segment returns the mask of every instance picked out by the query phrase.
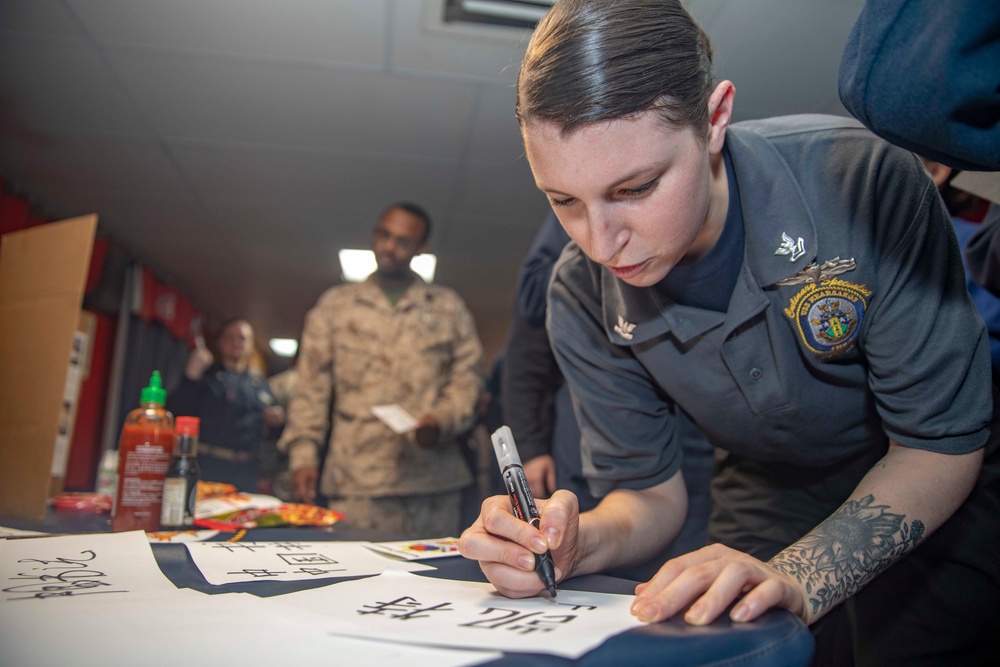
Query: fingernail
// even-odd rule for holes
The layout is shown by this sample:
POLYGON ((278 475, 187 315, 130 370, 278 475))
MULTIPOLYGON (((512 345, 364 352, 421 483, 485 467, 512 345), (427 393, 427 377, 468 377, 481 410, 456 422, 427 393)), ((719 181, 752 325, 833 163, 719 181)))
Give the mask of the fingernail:
POLYGON ((699 602, 692 606, 686 615, 686 618, 689 623, 698 625, 703 623, 706 613, 706 607, 704 603, 699 602))
POLYGON ((532 550, 538 553, 544 553, 548 548, 546 541, 540 536, 536 536, 531 539, 531 544, 532 550))
POLYGON ((639 620, 646 622, 651 622, 656 620, 657 614, 657 609, 655 604, 648 602, 637 602, 633 605, 632 612, 639 620))
POLYGON ((552 546, 556 545, 559 534, 558 530, 552 527, 545 529, 544 533, 549 545, 552 546))
POLYGON ((535 561, 533 557, 525 555, 518 558, 518 564, 521 569, 528 570, 534 570, 535 561))
POLYGON ((741 603, 736 606, 731 613, 731 618, 733 621, 740 622, 746 621, 750 614, 751 610, 749 605, 741 603))

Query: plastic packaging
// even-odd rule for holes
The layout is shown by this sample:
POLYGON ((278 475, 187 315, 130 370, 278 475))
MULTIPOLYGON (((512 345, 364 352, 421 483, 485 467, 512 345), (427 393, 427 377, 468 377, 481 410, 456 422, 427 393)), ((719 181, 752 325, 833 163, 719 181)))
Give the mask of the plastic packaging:
POLYGON ((118 445, 119 460, 113 509, 112 528, 115 532, 132 530, 159 531, 164 477, 172 459, 174 435, 174 417, 164 406, 166 394, 158 371, 153 371, 149 385, 141 391, 140 407, 131 411, 126 418, 118 445))
POLYGON ((197 454, 200 420, 195 417, 178 416, 175 420, 175 438, 173 452, 173 459, 167 471, 164 482, 160 525, 163 530, 181 530, 193 527, 195 516, 195 507, 198 491, 198 469, 197 454))
POLYGON ((97 478, 96 493, 106 495, 110 498, 114 496, 116 488, 116 479, 118 463, 118 450, 110 448, 104 451, 99 465, 97 478))

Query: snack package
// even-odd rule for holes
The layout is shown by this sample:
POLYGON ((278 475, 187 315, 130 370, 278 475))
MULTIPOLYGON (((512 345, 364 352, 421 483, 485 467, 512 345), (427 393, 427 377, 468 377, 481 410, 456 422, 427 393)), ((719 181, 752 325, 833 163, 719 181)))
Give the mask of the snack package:
POLYGON ((234 485, 226 483, 206 481, 197 481, 197 500, 201 500, 209 498, 213 498, 234 493, 238 490, 234 485))
POLYGON ((214 516, 209 519, 196 520, 194 524, 219 529, 226 527, 231 529, 276 527, 289 525, 300 526, 329 526, 344 518, 342 514, 318 506, 295 503, 284 503, 275 507, 252 507, 214 516))

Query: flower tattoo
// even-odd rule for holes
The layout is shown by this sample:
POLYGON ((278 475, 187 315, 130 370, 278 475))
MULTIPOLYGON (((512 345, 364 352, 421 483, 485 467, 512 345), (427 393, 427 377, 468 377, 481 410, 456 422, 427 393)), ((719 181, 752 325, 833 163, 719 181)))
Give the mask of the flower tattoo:
POLYGON ((915 546, 923 538, 924 524, 918 520, 907 523, 904 515, 892 513, 887 505, 876 505, 871 494, 859 500, 849 500, 819 526, 769 561, 771 566, 805 584, 813 615, 832 607, 854 594, 897 559, 915 546))

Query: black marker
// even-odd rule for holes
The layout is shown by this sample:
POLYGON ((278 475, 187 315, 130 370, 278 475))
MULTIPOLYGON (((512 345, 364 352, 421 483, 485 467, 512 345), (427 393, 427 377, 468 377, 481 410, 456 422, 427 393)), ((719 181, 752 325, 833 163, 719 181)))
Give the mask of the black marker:
MULTIPOLYGON (((505 486, 510 497, 513 511, 518 518, 529 523, 537 529, 540 523, 539 515, 522 467, 511 430, 508 426, 502 426, 491 435, 492 441, 505 486)), ((551 554, 547 551, 544 555, 535 554, 535 569, 548 593, 554 598, 556 594, 555 575, 551 554)))

